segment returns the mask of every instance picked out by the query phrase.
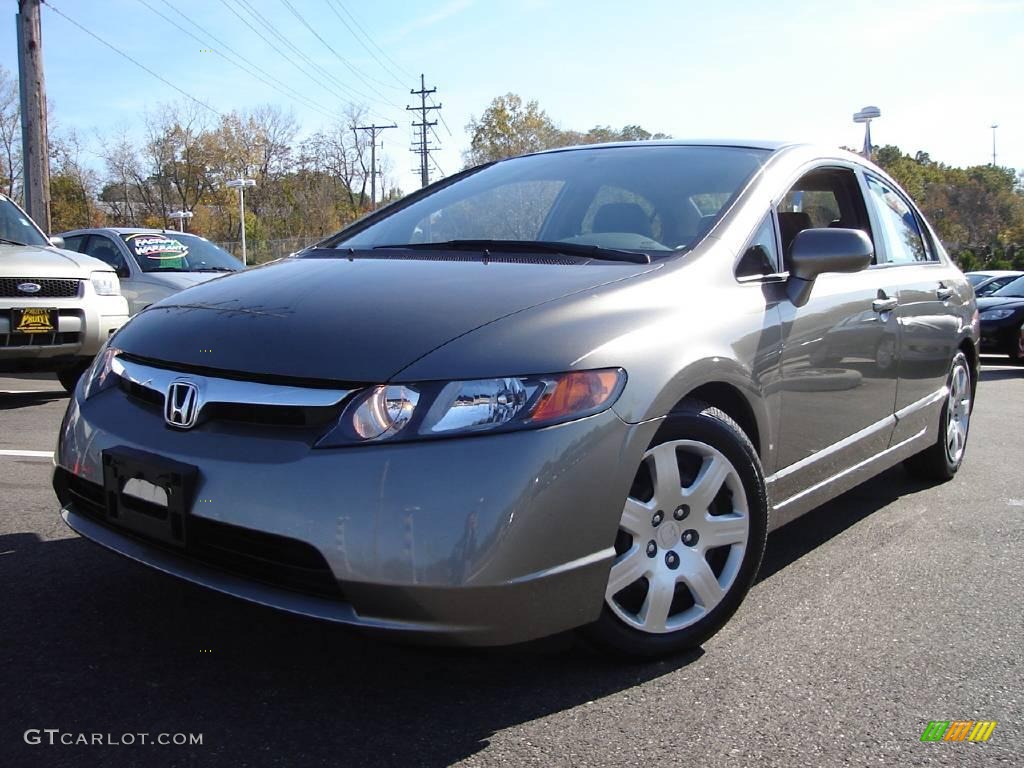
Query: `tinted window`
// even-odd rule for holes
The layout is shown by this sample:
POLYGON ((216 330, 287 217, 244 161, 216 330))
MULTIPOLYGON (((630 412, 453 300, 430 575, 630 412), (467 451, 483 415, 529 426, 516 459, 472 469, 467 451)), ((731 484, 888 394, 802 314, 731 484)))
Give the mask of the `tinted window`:
POLYGON ((48 241, 41 233, 28 216, 15 205, 4 197, 0 196, 0 238, 18 243, 30 245, 49 245, 48 241))
POLYGON ((885 242, 888 262, 900 264, 921 262, 933 260, 926 247, 917 217, 905 199, 887 184, 869 175, 867 179, 868 189, 880 222, 881 234, 885 242))
POLYGON ((343 232, 326 243, 331 247, 369 247, 465 239, 532 240, 560 241, 649 252, 653 255, 688 248, 701 238, 768 156, 768 151, 736 148, 663 145, 576 150, 521 157, 483 167, 400 208, 382 220, 348 236, 343 232))
POLYGON ((65 249, 71 251, 80 252, 86 236, 82 235, 77 235, 75 236, 68 236, 64 237, 65 245, 65 249))
POLYGON ((111 266, 120 274, 128 275, 128 266, 122 253, 118 250, 117 246, 110 238, 99 235, 91 235, 84 249, 78 249, 87 255, 100 260, 111 266))
POLYGON ((1007 285, 1001 288, 992 295, 997 296, 1024 297, 1024 277, 1019 277, 1007 285))
POLYGON ((146 272, 177 271, 237 271, 242 269, 242 264, 227 252, 206 240, 190 234, 170 232, 166 233, 137 233, 122 236, 142 270, 146 272))

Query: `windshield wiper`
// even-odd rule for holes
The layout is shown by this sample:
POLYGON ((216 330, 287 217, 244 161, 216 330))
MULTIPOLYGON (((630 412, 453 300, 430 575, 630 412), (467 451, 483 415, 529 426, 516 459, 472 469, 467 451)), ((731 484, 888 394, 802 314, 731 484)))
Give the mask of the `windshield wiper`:
POLYGON ((400 244, 374 246, 373 250, 387 249, 420 250, 471 250, 522 253, 544 253, 570 255, 610 261, 622 261, 640 264, 648 264, 652 261, 648 254, 605 248, 598 246, 550 241, 472 239, 461 239, 441 242, 400 244))
POLYGON ((23 242, 4 237, 0 237, 0 242, 20 246, 25 246, 28 244, 23 242))
POLYGON ((191 271, 200 272, 230 272, 239 271, 234 269, 225 267, 207 267, 203 268, 194 269, 191 271))

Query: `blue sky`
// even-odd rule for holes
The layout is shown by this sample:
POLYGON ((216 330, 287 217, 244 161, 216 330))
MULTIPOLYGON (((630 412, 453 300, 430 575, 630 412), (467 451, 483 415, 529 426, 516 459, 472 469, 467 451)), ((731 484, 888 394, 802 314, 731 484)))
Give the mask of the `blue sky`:
MULTIPOLYGON (((406 105, 422 71, 433 86, 452 135, 441 125, 437 130, 444 147, 435 159, 448 174, 458 169, 467 140, 463 129, 471 114, 479 115, 494 96, 511 91, 537 101, 561 127, 585 129, 596 124, 638 124, 679 137, 721 136, 807 139, 834 145, 860 146, 863 128, 852 123, 851 113, 868 104, 880 106, 883 116, 872 127, 875 144, 895 143, 908 151, 927 150, 934 159, 961 166, 991 161, 991 122, 996 121, 999 164, 1024 167, 1024 0, 924 0, 844 3, 804 2, 690 2, 686 0, 635 0, 631 3, 588 0, 424 0, 420 2, 331 0, 349 11, 395 63, 369 53, 344 26, 326 0, 287 1, 366 80, 360 80, 295 17, 284 0, 247 0, 288 40, 344 84, 365 94, 351 99, 368 105, 378 122, 396 121, 401 127, 384 134, 385 151, 403 188, 416 188, 406 105)), ((306 134, 324 126, 328 118, 235 69, 153 13, 139 0, 53 0, 53 5, 185 91, 223 112, 271 102, 292 109, 306 134)), ((122 126, 140 136, 144 111, 181 95, 103 46, 44 6, 43 18, 47 88, 59 127, 74 127, 92 143, 122 126)), ((170 4, 282 82, 334 113, 340 101, 277 54, 230 11, 240 0, 169 0, 170 4)), ((8 14, 0 25, 0 64, 16 73, 14 0, 4 0, 8 14)), ((175 15, 164 0, 144 0, 165 14, 175 15)))

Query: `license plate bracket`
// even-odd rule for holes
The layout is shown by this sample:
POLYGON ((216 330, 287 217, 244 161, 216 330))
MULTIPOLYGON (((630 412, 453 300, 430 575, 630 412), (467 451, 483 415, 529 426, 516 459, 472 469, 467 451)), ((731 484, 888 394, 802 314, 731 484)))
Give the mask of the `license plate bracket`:
POLYGON ((187 521, 198 477, 198 467, 128 447, 117 447, 103 451, 102 456, 106 517, 109 523, 149 538, 178 547, 185 547, 187 539, 187 521), (131 493, 125 493, 129 484, 131 493), (160 503, 165 496, 166 504, 160 503))
POLYGON ((11 328, 13 333, 38 334, 49 334, 57 332, 59 321, 59 314, 57 309, 53 308, 29 307, 11 309, 11 328))

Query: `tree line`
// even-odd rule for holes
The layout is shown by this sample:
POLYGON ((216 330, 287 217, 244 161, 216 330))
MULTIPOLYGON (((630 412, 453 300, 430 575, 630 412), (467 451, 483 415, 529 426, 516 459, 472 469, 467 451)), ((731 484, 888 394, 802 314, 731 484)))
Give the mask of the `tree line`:
MULTIPOLYGON (((120 226, 171 227, 173 211, 191 211, 188 229, 217 242, 238 241, 240 230, 237 195, 225 182, 241 177, 257 180, 246 194, 246 234, 257 261, 270 257, 269 243, 287 238, 304 245, 334 232, 370 210, 370 148, 366 132, 354 130, 367 119, 363 107, 347 106, 335 122, 306 136, 292 114, 272 105, 231 112, 215 120, 189 102, 158 105, 141 116, 142 132, 124 129, 89 140, 50 117, 51 215, 53 233, 84 226, 120 226)), ((932 160, 926 152, 909 155, 893 145, 876 148, 872 157, 914 197, 962 268, 1024 268, 1024 180, 1011 169, 986 165, 958 169, 932 160)), ((586 130, 563 129, 537 103, 511 93, 494 98, 479 117, 471 116, 466 128, 470 143, 463 155, 466 167, 529 152, 578 144, 670 138, 634 124, 616 128, 598 125, 586 130)), ((17 82, 6 69, 0 66, 0 191, 21 201, 20 117, 17 82)), ((403 196, 385 160, 377 186, 384 202, 403 196)))

